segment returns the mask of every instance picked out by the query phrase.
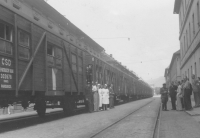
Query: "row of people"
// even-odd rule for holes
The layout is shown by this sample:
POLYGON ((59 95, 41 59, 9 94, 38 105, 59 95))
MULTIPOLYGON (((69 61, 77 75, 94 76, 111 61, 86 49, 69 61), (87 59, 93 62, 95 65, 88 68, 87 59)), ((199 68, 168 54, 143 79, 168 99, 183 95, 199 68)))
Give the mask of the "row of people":
MULTIPOLYGON (((193 91, 194 95, 194 99, 195 99, 199 98, 200 97, 200 86, 199 88, 200 81, 198 81, 196 80, 194 74, 192 77, 192 84, 190 83, 188 78, 187 77, 185 78, 181 81, 177 83, 176 82, 172 82, 168 90, 165 83, 164 82, 163 86, 160 91, 162 103, 162 108, 163 110, 167 110, 167 105, 168 97, 169 95, 171 99, 172 109, 173 110, 192 110, 191 97, 193 91)), ((195 101, 195 107, 198 107, 199 105, 200 104, 196 102, 198 101, 196 100, 195 101)), ((200 99, 199 99, 199 103, 200 102, 200 99)))
POLYGON ((93 111, 106 110, 108 109, 108 105, 110 109, 113 108, 114 108, 114 97, 113 86, 112 84, 108 86, 107 85, 106 83, 103 87, 101 84, 96 84, 98 83, 94 84, 94 82, 92 86, 93 100, 93 111))

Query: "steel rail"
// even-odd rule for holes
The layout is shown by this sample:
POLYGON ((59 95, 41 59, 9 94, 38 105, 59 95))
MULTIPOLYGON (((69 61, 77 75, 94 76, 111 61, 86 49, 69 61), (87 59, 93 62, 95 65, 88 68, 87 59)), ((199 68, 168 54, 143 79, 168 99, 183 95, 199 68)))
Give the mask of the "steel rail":
POLYGON ((162 107, 160 102, 160 106, 158 110, 157 117, 157 118, 154 125, 154 131, 152 137, 153 138, 159 138, 159 133, 160 129, 159 131, 160 125, 161 111, 161 107, 162 107))
POLYGON ((149 102, 148 102, 137 109, 130 113, 126 115, 120 119, 111 124, 98 132, 91 136, 90 138, 93 138, 97 136, 97 135, 110 128, 121 121, 133 114, 135 113, 144 107, 148 105, 156 99, 154 99, 152 100, 149 102))
POLYGON ((153 138, 159 138, 160 134, 160 128, 161 116, 162 112, 161 114, 162 103, 161 102, 159 112, 156 124, 155 129, 158 131, 155 131, 153 138))

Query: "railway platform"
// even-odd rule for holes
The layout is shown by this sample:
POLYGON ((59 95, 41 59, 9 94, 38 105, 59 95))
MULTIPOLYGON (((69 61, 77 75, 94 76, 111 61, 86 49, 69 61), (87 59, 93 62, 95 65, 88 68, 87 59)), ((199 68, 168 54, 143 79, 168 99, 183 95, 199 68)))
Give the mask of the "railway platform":
MULTIPOLYGON (((200 119, 198 115, 197 117, 197 114, 200 115, 200 108, 195 108, 191 111, 178 111, 172 110, 171 103, 172 102, 168 101, 168 111, 161 111, 159 127, 158 126, 159 130, 157 136, 157 138, 198 138, 200 137, 200 133, 199 128, 200 130, 200 125, 198 119, 200 119), (195 118, 196 117, 198 118, 195 118)), ((191 103, 194 105, 194 102, 191 103)))
POLYGON ((107 111, 103 111, 91 113, 83 113, 76 115, 67 117, 55 115, 53 117, 47 116, 49 117, 43 119, 39 118, 33 118, 20 121, 20 120, 13 122, 0 124, 1 129, 0 130, 0 137, 5 137, 10 138, 14 137, 26 138, 28 137, 33 138, 40 138, 38 137, 47 138, 65 137, 70 138, 98 138, 103 137, 110 138, 114 137, 118 138, 131 137, 142 138, 140 137, 152 138, 154 132, 155 124, 157 117, 160 105, 160 98, 148 98, 128 103, 117 106, 113 109, 107 111))
POLYGON ((24 138, 28 137, 33 138, 55 138, 59 137, 76 138, 128 138, 126 137, 140 138, 199 138, 200 134, 200 123, 200 108, 194 108, 191 112, 181 111, 177 111, 171 110, 171 103, 172 102, 168 101, 168 111, 161 111, 160 104, 160 97, 154 97, 140 100, 124 104, 117 106, 113 109, 106 111, 102 111, 90 113, 85 113, 76 114, 72 116, 62 116, 62 109, 47 109, 47 114, 46 118, 39 118, 35 111, 29 111, 7 115, 0 115, 0 137, 6 137, 10 138, 17 137, 24 138), (50 113, 57 112, 58 113, 51 115, 50 113))

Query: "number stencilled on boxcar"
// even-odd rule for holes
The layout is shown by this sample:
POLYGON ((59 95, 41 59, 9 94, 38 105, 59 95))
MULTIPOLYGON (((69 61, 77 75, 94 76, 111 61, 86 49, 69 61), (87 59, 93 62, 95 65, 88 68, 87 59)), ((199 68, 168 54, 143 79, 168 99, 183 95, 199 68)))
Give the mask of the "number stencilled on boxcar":
POLYGON ((13 60, 9 58, 5 57, 0 57, 0 89, 6 89, 11 90, 9 89, 14 89, 13 87, 13 83, 14 69, 13 60))

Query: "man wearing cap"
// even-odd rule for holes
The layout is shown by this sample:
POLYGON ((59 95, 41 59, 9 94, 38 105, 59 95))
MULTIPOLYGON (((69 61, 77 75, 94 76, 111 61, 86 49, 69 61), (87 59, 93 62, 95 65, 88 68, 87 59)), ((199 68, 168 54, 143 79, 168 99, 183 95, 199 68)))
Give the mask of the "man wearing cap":
POLYGON ((109 101, 110 109, 114 108, 114 97, 113 84, 111 84, 109 88, 109 101))
POLYGON ((86 91, 85 95, 86 99, 86 107, 90 113, 93 112, 93 96, 92 89, 90 84, 87 84, 85 88, 85 93, 86 91))
POLYGON ((171 99, 172 106, 172 110, 176 110, 176 99, 177 91, 177 87, 172 80, 169 90, 169 94, 171 99))
POLYGON ((161 97, 162 105, 162 109, 163 111, 167 111, 167 107, 168 95, 168 89, 166 88, 166 84, 164 83, 162 88, 160 90, 161 97))
POLYGON ((199 107, 200 103, 199 90, 198 86, 199 88, 198 84, 199 86, 199 81, 196 79, 194 73, 192 76, 192 81, 191 85, 192 83, 192 88, 194 96, 195 106, 193 107, 199 107))

